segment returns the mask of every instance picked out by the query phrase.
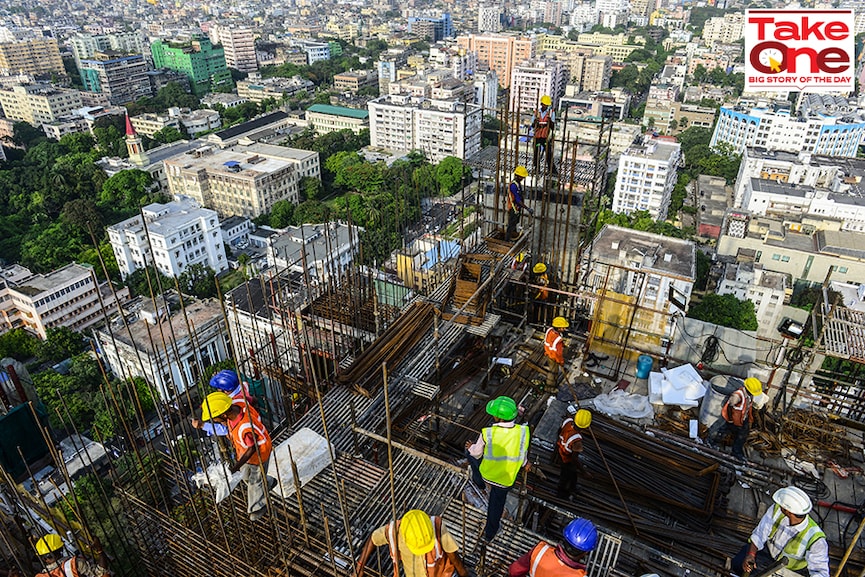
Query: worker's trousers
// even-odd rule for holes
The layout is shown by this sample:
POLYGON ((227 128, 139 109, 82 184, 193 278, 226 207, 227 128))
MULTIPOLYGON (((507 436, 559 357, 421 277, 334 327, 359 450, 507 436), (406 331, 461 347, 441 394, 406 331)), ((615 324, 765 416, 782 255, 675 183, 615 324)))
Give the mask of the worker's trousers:
MULTIPOLYGON (((731 573, 738 576, 742 576, 744 571, 742 565, 750 547, 750 543, 746 543, 743 547, 733 559, 730 568, 731 573)), ((757 574, 771 566, 775 561, 765 547, 757 552, 755 559, 757 567, 753 573, 757 574)))
MULTIPOLYGON (((501 518, 503 514, 510 487, 504 487, 490 483, 490 487, 488 499, 487 514, 486 522, 483 536, 486 541, 491 541, 495 536, 499 530, 501 518)), ((486 483, 479 469, 480 460, 472 456, 466 450, 466 454, 472 473, 472 480, 475 485, 483 491, 486 483)))
POLYGON ((546 357, 547 371, 547 375, 546 382, 547 392, 552 392, 556 388, 560 366, 555 360, 550 357, 546 357))
POLYGON ((266 477, 262 474, 262 470, 266 471, 268 463, 266 462, 261 466, 259 465, 245 464, 241 467, 242 477, 247 486, 247 496, 248 506, 247 510, 251 520, 256 520, 261 517, 266 509, 266 492, 265 481, 266 477))
POLYGON ((744 446, 747 440, 750 430, 750 423, 746 420, 742 426, 738 427, 732 423, 730 423, 721 418, 711 427, 707 436, 707 440, 710 445, 717 445, 719 441, 729 433, 732 432, 734 437, 732 447, 732 455, 739 459, 745 459, 744 446))
MULTIPOLYGON (((557 487, 557 497, 565 499, 572 495, 577 485, 580 468, 580 464, 577 458, 572 457, 569 462, 561 462, 559 481, 557 487)), ((560 461, 562 457, 558 457, 560 461)))
POLYGON ((505 241, 511 241, 516 237, 518 224, 519 224, 521 214, 519 210, 512 209, 508 211, 508 218, 506 236, 505 241))

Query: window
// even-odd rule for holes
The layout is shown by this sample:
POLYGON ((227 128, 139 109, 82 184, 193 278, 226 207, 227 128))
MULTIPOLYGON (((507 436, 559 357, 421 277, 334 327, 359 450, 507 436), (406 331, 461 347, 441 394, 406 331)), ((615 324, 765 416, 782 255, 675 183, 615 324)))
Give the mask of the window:
POLYGON ((837 269, 839 273, 844 274, 848 272, 848 267, 838 267, 838 269, 837 269))
POLYGON ((780 259, 780 255, 778 254, 773 254, 772 256, 772 260, 775 261, 779 261, 780 259))
POLYGON ((788 256, 784 256, 781 258, 781 262, 788 262, 790 261, 790 257, 788 256))

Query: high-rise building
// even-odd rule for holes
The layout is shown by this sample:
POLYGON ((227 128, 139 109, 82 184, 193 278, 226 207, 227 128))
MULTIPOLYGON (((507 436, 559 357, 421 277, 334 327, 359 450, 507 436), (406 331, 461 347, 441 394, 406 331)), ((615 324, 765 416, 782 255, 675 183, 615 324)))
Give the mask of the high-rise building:
POLYGON ((407 65, 409 53, 404 49, 392 48, 381 53, 377 64, 379 87, 380 94, 384 95, 389 93, 390 83, 397 81, 397 71, 401 68, 407 65))
POLYGON ((252 72, 258 70, 258 66, 255 49, 254 32, 251 28, 220 25, 213 25, 210 30, 210 38, 212 42, 223 46, 226 64, 229 67, 242 72, 252 72))
POLYGON ((449 13, 444 13, 438 18, 422 16, 408 18, 408 32, 428 39, 432 42, 437 42, 446 38, 452 38, 454 34, 453 24, 449 13))
POLYGON ((478 16, 477 33, 499 33, 503 28, 501 20, 501 8, 498 6, 480 6, 478 10, 478 16))
POLYGON ((124 287, 114 291, 105 283, 98 283, 91 266, 72 263, 46 274, 34 274, 22 265, 16 265, 0 270, 0 333, 21 327, 46 340, 48 328, 67 327, 76 331, 81 331, 104 320, 117 311, 118 301, 122 302, 129 299, 129 289, 124 287))
POLYGON ((122 54, 145 54, 148 47, 143 35, 139 32, 123 32, 97 35, 82 33, 75 34, 68 41, 71 47, 77 64, 84 60, 92 59, 97 52, 114 52, 122 54))
POLYGON ((111 104, 119 105, 134 102, 143 97, 148 97, 152 95, 150 81, 144 56, 140 54, 116 57, 110 54, 97 52, 93 59, 81 60, 79 66, 82 82, 86 91, 104 94, 111 104))
POLYGON ((246 146, 237 145, 221 150, 208 147, 197 150, 191 155, 185 154, 165 160, 164 164, 169 187, 172 194, 190 197, 200 205, 215 210, 222 216, 236 216, 256 217, 271 210, 275 201, 286 200, 297 205, 299 201, 299 182, 302 177, 320 178, 319 156, 316 152, 258 143, 246 146))
POLYGON ((438 162, 449 155, 464 159, 478 152, 480 148, 481 106, 456 101, 432 100, 401 95, 387 95, 368 102, 371 145, 396 150, 421 150, 433 162, 438 162))
POLYGON ((125 278, 136 270, 153 264, 162 274, 175 277, 179 276, 191 265, 200 264, 208 267, 219 273, 229 268, 220 231, 219 220, 215 211, 202 208, 190 200, 185 199, 164 204, 154 203, 143 207, 142 213, 107 228, 109 239, 122 277, 125 278))
POLYGON ((36 76, 53 73, 66 74, 60 53, 57 40, 53 38, 45 38, 43 39, 33 39, 16 42, 0 42, 0 73, 7 74, 27 74, 36 76))
POLYGON ((560 97, 564 95, 569 73, 561 61, 546 59, 538 59, 523 62, 513 68, 510 92, 510 104, 511 110, 520 110, 525 113, 530 113, 538 108, 541 97, 548 94, 552 101, 552 109, 557 110, 560 97))
POLYGON ((478 55, 478 62, 487 66, 491 69, 496 71, 500 85, 504 88, 510 87, 512 70, 516 64, 534 58, 535 42, 534 38, 524 37, 518 35, 502 34, 473 35, 457 37, 459 46, 468 50, 476 51, 478 55))
POLYGON ((9 89, 0 89, 0 103, 4 114, 7 119, 27 122, 34 126, 38 127, 45 123, 53 122, 65 116, 82 107, 81 94, 78 90, 60 89, 46 83, 14 86, 9 89))
POLYGON ((620 156, 612 205, 612 212, 629 214, 636 211, 648 211, 653 219, 666 220, 671 199, 671 195, 677 179, 677 168, 680 158, 680 146, 677 142, 652 139, 642 145, 629 148, 620 156))
POLYGON ((166 68, 184 73, 189 79, 193 93, 199 96, 207 92, 226 87, 233 87, 233 81, 226 64, 224 50, 220 47, 214 47, 207 37, 196 37, 190 41, 183 43, 170 43, 160 40, 151 43, 151 50, 155 68, 166 68))
POLYGON ((858 112, 856 106, 840 96, 812 94, 802 96, 798 113, 791 113, 790 102, 755 102, 742 101, 734 107, 721 107, 710 145, 714 147, 722 143, 727 143, 740 152, 747 146, 796 153, 803 151, 815 154, 840 157, 855 157, 865 134, 865 115, 858 112))
POLYGON ((744 13, 740 12, 730 12, 721 17, 714 17, 710 18, 705 22, 702 34, 703 43, 707 46, 711 47, 718 43, 723 44, 731 44, 743 38, 744 26, 744 13))
POLYGON ((608 89, 610 83, 612 71, 612 57, 599 55, 586 58, 583 63, 582 78, 581 86, 583 91, 602 91, 608 89))

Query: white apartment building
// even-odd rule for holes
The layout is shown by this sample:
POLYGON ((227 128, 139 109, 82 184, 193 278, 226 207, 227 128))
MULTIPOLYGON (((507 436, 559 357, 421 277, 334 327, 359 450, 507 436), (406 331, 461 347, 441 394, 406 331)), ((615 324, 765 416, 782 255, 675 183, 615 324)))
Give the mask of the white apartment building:
POLYGON ((293 39, 288 43, 292 46, 296 46, 302 49, 307 55, 307 64, 312 64, 317 61, 328 60, 331 58, 330 45, 326 43, 300 39, 293 39))
POLYGON ((83 106, 80 92, 76 90, 58 89, 49 84, 34 84, 13 86, 9 89, 0 89, 0 102, 4 116, 10 120, 23 121, 37 127, 57 120, 61 117, 70 115, 83 106))
POLYGON ((344 107, 320 104, 314 104, 306 110, 306 120, 313 128, 317 134, 324 134, 345 129, 351 130, 356 134, 369 127, 369 111, 344 107))
POLYGON ((208 109, 194 110, 172 107, 164 114, 145 113, 134 117, 129 118, 136 132, 152 138, 155 133, 169 126, 178 129, 184 128, 190 136, 194 137, 198 134, 217 129, 221 127, 221 118, 217 111, 208 109))
POLYGON ((754 305, 758 326, 757 333, 768 335, 774 334, 782 319, 782 313, 787 288, 786 279, 786 275, 769 271, 763 269, 763 265, 750 262, 726 263, 716 290, 716 294, 723 295, 730 294, 741 300, 750 300, 754 305))
POLYGON ((538 109, 540 100, 543 95, 551 96, 553 110, 558 110, 560 97, 564 95, 566 85, 570 75, 563 63, 557 60, 545 59, 536 59, 523 62, 515 67, 511 75, 510 98, 510 110, 519 110, 525 113, 531 113, 538 109))
POLYGON ((258 70, 258 65, 255 48, 255 36, 252 28, 231 26, 216 24, 211 27, 209 34, 212 43, 223 45, 226 66, 242 72, 252 72, 258 70))
POLYGON ((272 78, 262 79, 258 73, 253 73, 245 80, 237 81, 237 95, 246 101, 259 102, 270 99, 280 102, 285 98, 302 91, 312 91, 315 85, 310 81, 298 75, 291 78, 272 78))
POLYGON ((653 139, 642 145, 630 148, 620 155, 612 205, 612 212, 629 214, 636 211, 647 211, 657 220, 666 220, 671 198, 671 194, 677 179, 676 169, 680 160, 680 145, 676 142, 653 139))
POLYGON ((305 224, 299 227, 288 227, 278 235, 270 237, 266 251, 268 264, 278 270, 288 270, 296 272, 307 271, 311 279, 326 283, 330 278, 338 278, 352 263, 359 251, 359 233, 363 230, 356 226, 351 227, 342 223, 331 222, 326 224, 305 224))
POLYGON ((299 200, 299 182, 302 177, 321 178, 318 152, 258 143, 247 145, 237 144, 225 149, 218 149, 208 146, 164 160, 164 165, 169 189, 173 195, 189 196, 200 205, 215 210, 223 217, 234 215, 253 218, 263 213, 269 212, 276 201, 285 200, 297 204, 299 200))
POLYGON ((201 376, 199 367, 205 368, 229 358, 228 334, 221 306, 216 299, 196 300, 184 304, 184 312, 180 311, 180 303, 158 297, 154 308, 152 299, 143 299, 130 304, 123 316, 135 318, 131 323, 115 322, 110 330, 102 328, 94 332, 102 357, 113 373, 118 377, 141 376, 159 392, 161 400, 169 403, 195 384, 201 376))
POLYGON ((108 236, 122 277, 125 278, 136 270, 152 264, 162 273, 168 276, 177 277, 190 265, 201 264, 219 273, 229 268, 223 245, 218 217, 215 211, 202 208, 190 200, 184 199, 163 204, 153 203, 142 209, 144 219, 139 215, 108 227, 108 236))
POLYGON ((141 32, 134 32, 122 32, 106 34, 97 34, 78 33, 69 38, 68 43, 72 50, 76 62, 79 66, 81 61, 93 58, 96 53, 109 51, 125 54, 148 54, 149 46, 141 32))
POLYGON ((495 115, 496 108, 498 100, 498 80, 495 70, 481 73, 476 73, 473 78, 474 98, 472 102, 477 105, 482 106, 486 115, 495 115))
POLYGON ((76 331, 81 331, 103 320, 117 311, 118 299, 121 303, 129 299, 129 290, 125 287, 116 289, 116 299, 108 283, 99 284, 91 266, 72 263, 47 274, 34 274, 28 269, 20 265, 14 265, 0 270, 0 333, 22 327, 44 340, 47 336, 47 328, 66 327, 76 331))
POLYGON ((865 137, 865 118, 853 104, 848 103, 846 99, 829 95, 806 94, 797 114, 792 113, 788 102, 743 102, 733 107, 721 107, 710 145, 714 147, 721 143, 728 143, 740 152, 748 146, 797 153, 803 151, 822 155, 840 157, 855 157, 860 143, 865 137))
POLYGON ((721 17, 713 17, 708 19, 704 25, 702 35, 703 42, 707 47, 712 47, 716 44, 731 44, 743 38, 744 22, 744 12, 730 12, 721 17))
POLYGON ((387 95, 368 102, 371 146, 398 150, 422 150, 434 164, 449 156, 464 159, 480 151, 481 107, 456 101, 432 100, 401 95, 387 95))
POLYGON ((482 33, 496 33, 502 31, 501 15, 502 9, 498 6, 479 6, 478 11, 478 17, 477 32, 482 33))

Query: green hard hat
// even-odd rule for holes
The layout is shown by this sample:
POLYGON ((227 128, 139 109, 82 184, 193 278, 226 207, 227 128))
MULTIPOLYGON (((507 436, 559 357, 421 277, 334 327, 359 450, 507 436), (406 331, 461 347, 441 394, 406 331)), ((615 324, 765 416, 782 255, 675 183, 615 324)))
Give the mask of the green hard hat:
POLYGON ((505 396, 501 396, 488 402, 486 406, 486 412, 494 417, 505 421, 509 421, 515 419, 518 413, 516 402, 512 398, 505 396))

